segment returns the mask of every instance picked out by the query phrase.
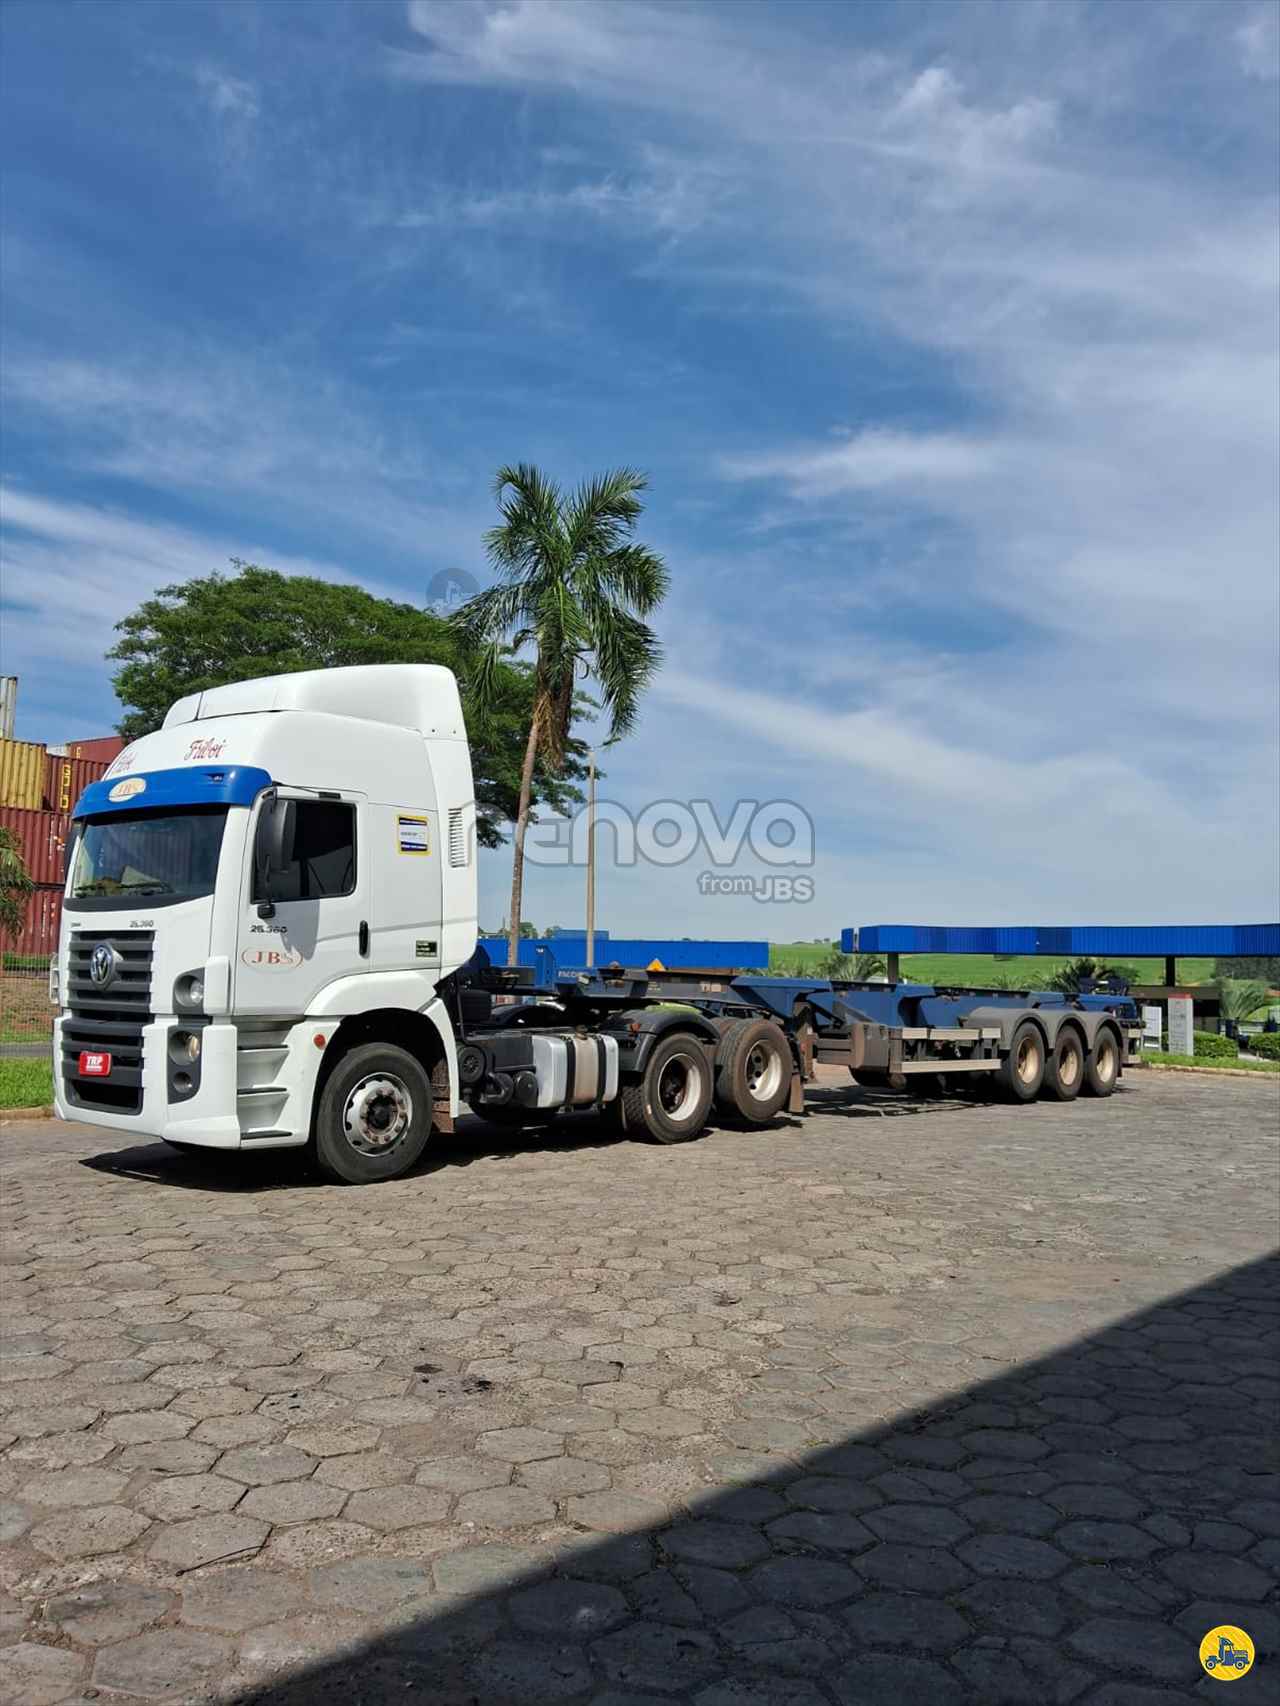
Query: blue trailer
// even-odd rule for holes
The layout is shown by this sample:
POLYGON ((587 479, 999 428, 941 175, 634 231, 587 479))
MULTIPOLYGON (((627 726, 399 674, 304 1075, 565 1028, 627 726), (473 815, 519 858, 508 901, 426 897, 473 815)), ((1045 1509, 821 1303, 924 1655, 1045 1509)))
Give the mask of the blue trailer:
POLYGON ((819 1064, 844 1066, 861 1086, 907 1093, 985 1083, 1011 1103, 1109 1096, 1141 1048, 1142 1025, 1135 1002, 1126 994, 1066 995, 1056 991, 958 990, 913 983, 850 982, 814 977, 778 978, 755 972, 731 975, 625 966, 561 967, 548 946, 530 967, 493 966, 482 948, 458 975, 453 991, 462 1087, 473 1112, 502 1126, 542 1123, 559 1113, 590 1105, 615 1112, 625 1129, 661 1142, 681 1141, 700 1132, 712 1109, 748 1124, 765 1125, 783 1109, 803 1114, 806 1088, 819 1064), (541 1056, 551 1035, 571 1038, 566 1069, 550 1076, 541 1056))

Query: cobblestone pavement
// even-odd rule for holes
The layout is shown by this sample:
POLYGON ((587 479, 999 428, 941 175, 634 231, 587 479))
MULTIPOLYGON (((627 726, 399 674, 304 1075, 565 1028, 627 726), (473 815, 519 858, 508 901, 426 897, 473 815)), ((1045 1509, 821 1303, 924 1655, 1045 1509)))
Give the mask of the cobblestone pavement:
POLYGON ((1280 1298, 1263 1257, 1277 1234, 1276 1085, 1151 1075, 1103 1104, 881 1103, 827 1076, 808 1119, 668 1149, 625 1143, 589 1126, 513 1147, 473 1126, 416 1177, 375 1190, 313 1184, 290 1156, 215 1163, 52 1123, 5 1128, 0 1523, 5 1552, 0 1700, 34 1706, 70 1701, 386 1702, 742 1706, 1021 1702, 1156 1706, 1215 1696, 1197 1647, 1213 1624, 1243 1625, 1261 1656, 1228 1698, 1245 1704, 1280 1698, 1280 1471, 1275 1456, 1280 1298))

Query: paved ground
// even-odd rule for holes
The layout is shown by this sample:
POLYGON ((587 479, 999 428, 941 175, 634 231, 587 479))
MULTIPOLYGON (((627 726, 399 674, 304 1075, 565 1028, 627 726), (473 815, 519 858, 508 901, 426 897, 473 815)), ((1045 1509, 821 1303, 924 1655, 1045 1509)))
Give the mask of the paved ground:
POLYGON ((414 1179, 363 1192, 313 1185, 286 1159, 217 1167, 155 1147, 117 1148, 85 1128, 35 1123, 2 1131, 5 1314, 0 1414, 0 1538, 6 1542, 0 1700, 34 1706, 66 1700, 434 1703, 791 1706, 1023 1701, 1148 1706, 1215 1696, 1196 1652, 1213 1623, 1242 1624, 1262 1655, 1228 1698, 1245 1704, 1280 1698, 1280 1469, 1275 1460, 1280 1295, 1262 1258, 1277 1234, 1277 1085, 1151 1075, 1102 1105, 882 1104, 831 1079, 811 1119, 667 1150, 614 1141, 591 1127, 513 1152, 472 1128, 414 1179))

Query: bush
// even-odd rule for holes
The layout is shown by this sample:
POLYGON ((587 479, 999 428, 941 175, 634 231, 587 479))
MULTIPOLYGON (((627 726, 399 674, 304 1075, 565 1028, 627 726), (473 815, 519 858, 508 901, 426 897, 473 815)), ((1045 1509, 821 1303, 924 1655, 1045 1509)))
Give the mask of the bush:
MULTIPOLYGON (((1233 1039, 1214 1032, 1193 1031, 1194 1057, 1201 1059, 1215 1059, 1234 1060, 1238 1058, 1238 1047, 1233 1039)), ((1169 1052, 1169 1041, 1167 1031, 1162 1038, 1162 1051, 1169 1052)))
POLYGON ((1264 1032, 1246 1039, 1249 1051, 1265 1059, 1280 1061, 1280 1032, 1264 1032))

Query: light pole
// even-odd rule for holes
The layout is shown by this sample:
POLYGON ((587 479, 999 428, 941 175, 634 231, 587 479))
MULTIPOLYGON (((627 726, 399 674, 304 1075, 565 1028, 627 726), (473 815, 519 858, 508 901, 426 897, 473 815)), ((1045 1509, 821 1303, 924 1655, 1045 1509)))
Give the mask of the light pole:
POLYGON ((594 749, 590 749, 588 769, 586 906, 586 930, 585 959, 587 967, 595 967, 595 846, 596 774, 594 749))

